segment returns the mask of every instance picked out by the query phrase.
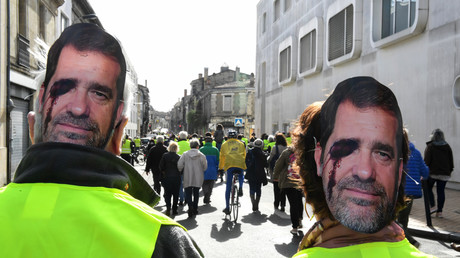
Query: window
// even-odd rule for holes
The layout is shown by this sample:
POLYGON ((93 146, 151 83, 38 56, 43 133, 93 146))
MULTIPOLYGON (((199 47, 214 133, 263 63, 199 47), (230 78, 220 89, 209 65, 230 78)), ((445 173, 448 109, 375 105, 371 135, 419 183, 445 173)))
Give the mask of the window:
POLYGON ((313 68, 315 64, 316 58, 316 30, 314 30, 304 36, 300 39, 300 72, 302 73, 313 68))
POLYGON ((280 43, 279 48, 279 54, 278 67, 279 75, 278 73, 279 82, 282 86, 293 81, 292 70, 292 37, 287 38, 287 39, 280 43))
POLYGON ((264 11, 262 18, 262 33, 265 33, 266 31, 266 14, 264 11))
POLYGON ((280 61, 279 78, 280 83, 289 79, 290 75, 291 65, 290 67, 291 61, 291 48, 290 46, 285 49, 281 51, 280 56, 280 61))
POLYGON ((455 80, 453 87, 453 96, 454 106, 458 109, 460 109, 460 76, 458 76, 455 80))
POLYGON ((285 0, 284 3, 284 12, 287 12, 291 7, 291 0, 285 0))
POLYGON ((232 110, 232 96, 230 95, 224 95, 223 98, 224 98, 223 101, 223 111, 226 112, 231 112, 232 110))
POLYGON ((320 71, 322 67, 322 54, 323 22, 321 17, 316 17, 304 26, 300 28, 299 33, 299 58, 298 56, 299 64, 298 63, 299 70, 299 76, 306 76, 320 71))
POLYGON ((328 37, 329 41, 328 58, 329 61, 336 59, 347 54, 351 52, 353 45, 353 6, 349 4, 349 6, 330 19, 329 24, 329 33, 328 37))
POLYGON ((428 0, 372 0, 372 30, 371 34, 372 38, 372 43, 374 47, 382 47, 390 45, 420 33, 425 29, 428 17, 428 0))
POLYGON ((27 7, 26 0, 19 0, 19 34, 20 34, 25 37, 27 37, 27 7))
POLYGON ((69 25, 69 18, 63 13, 61 13, 61 34, 64 30, 64 29, 68 27, 69 25))
POLYGON ((46 41, 46 22, 47 12, 46 7, 42 4, 40 4, 39 9, 39 34, 41 38, 45 41, 46 41))
POLYGON ((280 17, 281 11, 280 0, 275 0, 274 3, 274 22, 276 22, 280 17))
POLYGON ((341 1, 337 1, 329 6, 327 13, 328 20, 327 33, 327 61, 328 65, 336 65, 355 58, 359 57, 361 50, 361 46, 362 42, 361 38, 362 16, 362 4, 361 0, 345 0, 341 1))

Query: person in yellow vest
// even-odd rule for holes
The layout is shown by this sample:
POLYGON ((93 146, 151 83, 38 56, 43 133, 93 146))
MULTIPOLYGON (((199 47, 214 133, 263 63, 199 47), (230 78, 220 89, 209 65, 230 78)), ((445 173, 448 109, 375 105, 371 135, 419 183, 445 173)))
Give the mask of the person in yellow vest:
POLYGON ((225 170, 227 174, 226 189, 225 195, 226 207, 223 211, 226 215, 230 215, 229 204, 230 194, 232 183, 232 179, 234 175, 238 175, 239 186, 238 195, 242 197, 243 193, 244 171, 246 168, 246 162, 245 164, 246 152, 244 143, 237 139, 237 133, 233 130, 229 130, 228 135, 228 140, 223 143, 221 147, 219 161, 219 169, 225 170))
POLYGON ((127 68, 122 49, 117 40, 97 25, 89 23, 77 23, 66 28, 49 50, 46 74, 37 78, 37 82, 40 87, 37 91, 35 111, 28 114, 30 137, 33 144, 27 151, 16 171, 12 182, 0 189, 0 243, 0 257, 16 258, 23 257, 98 257, 203 257, 201 252, 184 228, 166 216, 152 208, 160 199, 140 174, 128 163, 119 157, 124 128, 128 120, 126 115, 130 102, 131 89, 124 87, 127 68))
MULTIPOLYGON (((178 142, 179 149, 177 153, 179 155, 181 155, 187 151, 190 150, 190 147, 188 139, 188 134, 186 131, 182 131, 180 132, 179 133, 179 138, 177 144, 178 142)), ((183 206, 184 205, 185 195, 184 197, 183 180, 183 176, 182 176, 180 189, 179 196, 179 205, 183 206)))
POLYGON ((335 87, 334 91, 323 104, 314 103, 312 108, 307 107, 299 119, 298 127, 294 132, 294 147, 297 157, 296 162, 299 167, 303 190, 308 204, 312 206, 316 221, 300 242, 298 253, 293 257, 434 257, 423 253, 409 243, 402 228, 395 221, 396 215, 405 205, 403 176, 403 166, 408 161, 409 147, 403 136, 403 121, 396 97, 391 90, 371 77, 354 77, 341 82, 335 87))
POLYGON ((268 139, 268 135, 264 133, 263 133, 261 137, 262 141, 263 139, 264 146, 263 150, 268 154, 269 154, 268 149, 268 143, 269 143, 268 139))
POLYGON ((131 155, 133 151, 131 147, 132 147, 131 140, 130 140, 128 135, 126 135, 124 140, 122 142, 122 147, 121 154, 120 156, 129 163, 131 164, 132 160, 132 156, 131 155))

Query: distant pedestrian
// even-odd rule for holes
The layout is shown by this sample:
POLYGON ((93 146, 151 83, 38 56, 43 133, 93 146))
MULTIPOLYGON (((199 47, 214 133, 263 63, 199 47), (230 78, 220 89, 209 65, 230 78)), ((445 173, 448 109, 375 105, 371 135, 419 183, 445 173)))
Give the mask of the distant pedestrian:
POLYGON ((161 135, 156 138, 156 143, 154 147, 150 150, 147 160, 145 170, 145 171, 148 176, 149 171, 152 171, 154 185, 153 186, 154 190, 160 195, 161 191, 161 185, 160 181, 162 176, 159 165, 163 154, 167 152, 167 148, 163 145, 164 139, 161 135))
POLYGON ((445 140, 443 131, 436 129, 432 132, 431 141, 427 142, 424 158, 426 165, 429 167, 430 173, 428 180, 429 194, 429 199, 431 208, 431 213, 436 213, 436 217, 443 218, 442 212, 445 201, 445 187, 448 180, 449 180, 454 167, 452 150, 449 145, 445 140), (435 208, 435 204, 434 195, 432 189, 435 183, 437 187, 437 208, 435 208))
POLYGON ((202 186, 204 179, 204 173, 207 168, 207 161, 205 155, 198 150, 200 145, 198 139, 190 139, 190 149, 181 156, 178 162, 178 169, 183 172, 183 185, 185 194, 185 198, 188 205, 188 214, 189 218, 190 218, 198 214, 198 207, 199 191, 202 186))
POLYGON ((166 215, 170 216, 171 212, 171 206, 172 208, 172 215, 178 215, 177 208, 179 195, 179 191, 181 183, 181 174, 179 170, 177 165, 180 157, 177 153, 178 149, 178 144, 171 140, 167 149, 168 153, 164 153, 160 161, 160 170, 163 175, 163 178, 161 182, 165 190, 164 197, 166 205, 166 215), (172 203, 170 202, 172 197, 172 203))
POLYGON ((221 146, 224 140, 224 128, 222 124, 218 124, 214 133, 214 138, 216 142, 216 146, 220 152, 220 150, 221 146))
POLYGON ((275 146, 271 150, 270 155, 268 159, 270 176, 273 180, 274 202, 274 207, 276 211, 278 209, 283 212, 285 211, 286 197, 284 193, 280 191, 278 184, 278 180, 273 178, 273 171, 277 160, 281 154, 287 147, 287 143, 285 137, 282 133, 277 133, 275 136, 275 146))
POLYGON ((409 218, 413 203, 413 199, 417 199, 422 197, 421 179, 426 180, 428 177, 429 171, 422 157, 420 152, 416 149, 413 143, 409 141, 408 136, 408 132, 405 127, 403 131, 404 138, 409 144, 410 155, 407 164, 404 168, 406 180, 404 193, 406 197, 405 200, 406 207, 399 212, 398 218, 398 222, 402 225, 405 232, 406 237, 412 245, 418 248, 420 244, 419 242, 415 240, 407 230, 409 218))
POLYGON ((208 205, 211 201, 210 196, 211 198, 213 188, 218 175, 219 157, 219 151, 216 147, 212 146, 212 141, 213 141, 211 133, 207 133, 204 139, 205 143, 203 147, 200 148, 200 152, 201 152, 206 156, 207 162, 207 168, 204 175, 204 181, 202 187, 204 198, 204 203, 208 205))
POLYGON ((267 159, 265 154, 263 151, 263 141, 260 139, 256 139, 253 144, 254 148, 248 150, 245 161, 246 163, 247 169, 245 177, 248 181, 250 190, 250 196, 252 207, 253 212, 259 211, 259 204, 261 196, 261 189, 262 185, 267 185, 268 181, 267 180, 265 169, 268 165, 267 164, 267 159))
POLYGON ((299 184, 300 176, 295 168, 296 155, 295 155, 293 147, 291 146, 284 150, 275 165, 274 172, 274 179, 276 179, 281 192, 286 195, 290 205, 290 216, 292 225, 291 234, 298 235, 298 229, 302 228, 303 209, 302 200, 303 195, 301 188, 299 184))

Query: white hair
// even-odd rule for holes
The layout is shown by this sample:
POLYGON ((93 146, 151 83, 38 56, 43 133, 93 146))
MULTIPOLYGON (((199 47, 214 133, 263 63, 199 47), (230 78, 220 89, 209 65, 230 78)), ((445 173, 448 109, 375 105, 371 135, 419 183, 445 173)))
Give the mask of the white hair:
POLYGON ((179 131, 179 139, 187 139, 188 135, 189 134, 185 131, 181 131, 180 133, 179 131))

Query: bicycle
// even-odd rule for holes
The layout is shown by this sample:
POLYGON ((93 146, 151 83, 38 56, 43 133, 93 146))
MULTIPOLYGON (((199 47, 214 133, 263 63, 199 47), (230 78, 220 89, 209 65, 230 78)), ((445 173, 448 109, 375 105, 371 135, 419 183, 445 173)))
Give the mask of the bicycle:
POLYGON ((134 153, 133 153, 132 157, 137 164, 141 166, 143 166, 145 163, 145 156, 144 152, 141 147, 139 150, 138 150, 134 153))
POLYGON ((240 173, 243 173, 243 171, 239 172, 234 171, 233 173, 233 177, 231 190, 230 197, 230 204, 229 206, 230 214, 233 214, 233 222, 237 223, 236 222, 238 217, 239 207, 241 206, 239 201, 238 186, 238 178, 240 173))

